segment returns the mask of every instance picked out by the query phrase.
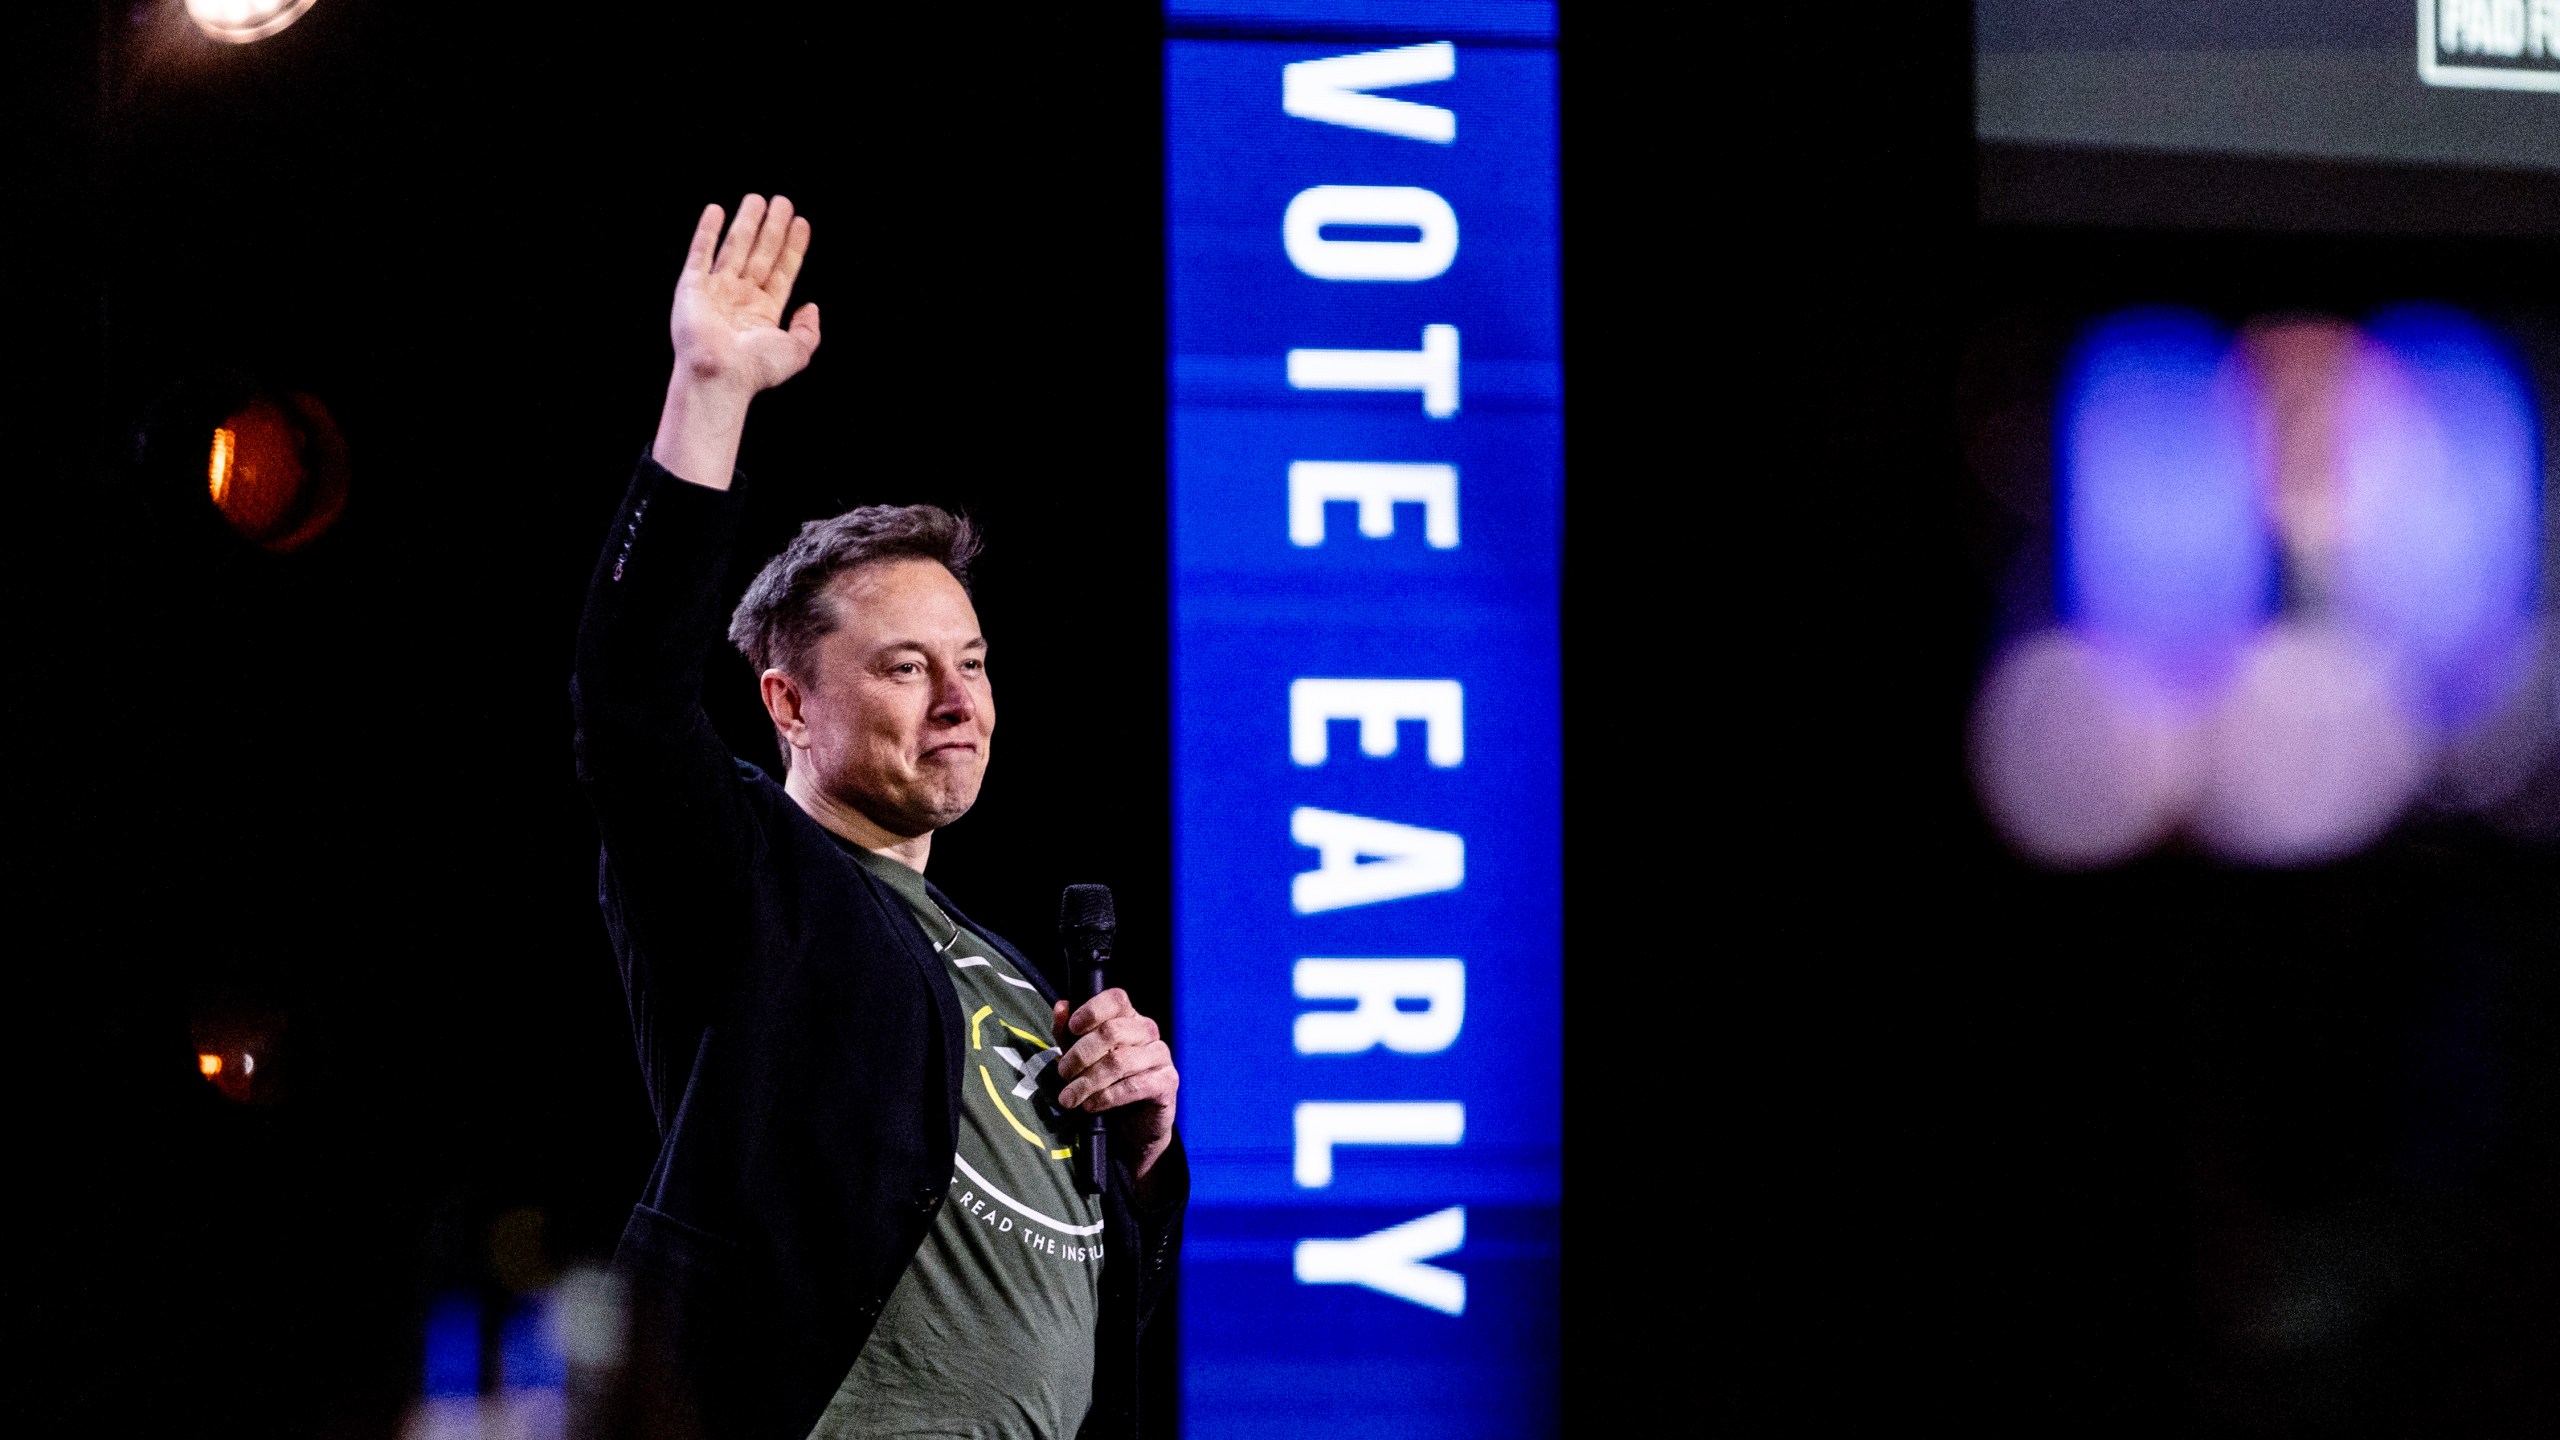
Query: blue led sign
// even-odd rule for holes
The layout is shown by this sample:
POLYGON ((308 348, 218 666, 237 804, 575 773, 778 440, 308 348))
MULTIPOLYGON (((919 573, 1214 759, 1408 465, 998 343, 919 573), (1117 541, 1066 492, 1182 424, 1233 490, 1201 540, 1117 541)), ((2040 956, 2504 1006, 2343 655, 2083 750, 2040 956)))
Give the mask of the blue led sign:
POLYGON ((1551 5, 1209 4, 1169 3, 1165 61, 1171 306, 1178 1015, 1184 1126, 1197 1177, 1182 1286, 1183 1428, 1193 1437, 1528 1435, 1555 1430, 1561 1119, 1558 561, 1562 457, 1554 19, 1551 5))

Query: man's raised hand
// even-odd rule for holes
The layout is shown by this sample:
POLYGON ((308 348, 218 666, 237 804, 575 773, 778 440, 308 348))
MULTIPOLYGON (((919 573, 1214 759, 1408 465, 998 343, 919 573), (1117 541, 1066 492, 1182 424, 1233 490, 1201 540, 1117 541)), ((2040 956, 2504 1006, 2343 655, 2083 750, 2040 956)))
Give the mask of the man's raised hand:
POLYGON ((818 307, 804 303, 784 329, 781 319, 810 242, 811 228, 785 197, 744 196, 724 241, 720 206, 707 205, 698 222, 675 293, 670 323, 679 376, 754 392, 781 384, 804 368, 820 342, 818 307))
POLYGON ((675 292, 670 325, 676 360, 652 453, 659 464, 677 477, 706 487, 725 490, 731 482, 749 403, 757 393, 787 381, 807 365, 820 341, 818 306, 804 303, 785 327, 780 323, 812 235, 809 222, 794 215, 788 198, 748 195, 723 241, 721 208, 707 205, 697 224, 675 292))

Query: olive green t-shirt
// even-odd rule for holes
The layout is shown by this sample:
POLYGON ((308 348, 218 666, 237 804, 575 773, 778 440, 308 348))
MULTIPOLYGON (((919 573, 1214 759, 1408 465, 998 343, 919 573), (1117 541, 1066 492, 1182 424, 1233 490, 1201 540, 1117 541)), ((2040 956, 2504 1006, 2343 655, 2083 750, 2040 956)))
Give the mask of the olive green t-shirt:
POLYGON ((895 860, 847 847, 848 853, 905 898, 950 975, 965 1012, 962 1101, 951 1187, 924 1242, 889 1297, 870 1338, 812 1433, 812 1440, 888 1437, 947 1440, 1070 1440, 1090 1406, 1103 1248, 1101 1199, 1078 1194, 1071 1178, 1069 1122, 1052 1103, 1060 1087, 1048 1002, 989 944, 952 921, 932 900, 920 874, 895 860))

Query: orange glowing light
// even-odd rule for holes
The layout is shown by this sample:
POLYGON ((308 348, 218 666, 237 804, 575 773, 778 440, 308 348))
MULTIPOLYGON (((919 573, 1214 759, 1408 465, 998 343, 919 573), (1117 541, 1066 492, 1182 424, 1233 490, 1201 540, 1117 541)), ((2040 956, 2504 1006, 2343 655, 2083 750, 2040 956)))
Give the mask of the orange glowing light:
POLYGON ((332 418, 318 400, 304 393, 257 395, 233 408, 217 422, 207 468, 208 492, 216 510, 235 532, 258 546, 275 553, 291 552, 314 539, 336 522, 346 503, 346 459, 344 443, 332 418))
POLYGON ((222 505, 229 490, 237 437, 229 427, 217 427, 213 432, 208 468, 209 495, 217 506, 222 505))
POLYGON ((223 1055, 212 1053, 200 1053, 198 1057, 200 1073, 207 1078, 219 1076, 224 1068, 223 1055))

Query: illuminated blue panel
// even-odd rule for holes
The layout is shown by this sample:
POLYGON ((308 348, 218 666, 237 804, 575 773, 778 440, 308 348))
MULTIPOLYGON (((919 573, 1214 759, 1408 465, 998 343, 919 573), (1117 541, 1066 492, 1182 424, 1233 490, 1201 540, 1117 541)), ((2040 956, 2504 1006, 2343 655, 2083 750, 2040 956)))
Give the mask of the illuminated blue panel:
POLYGON ((1554 64, 1551 6, 1169 5, 1171 21, 1231 20, 1232 38, 1177 34, 1165 54, 1171 312, 1178 1031, 1194 1189, 1182 1289, 1183 1433, 1196 1437, 1545 1435, 1556 1431, 1561 919, 1557 598, 1562 464, 1554 64), (1300 30, 1322 22, 1333 38, 1250 38, 1300 30), (1393 11, 1392 39, 1365 23, 1393 11))

